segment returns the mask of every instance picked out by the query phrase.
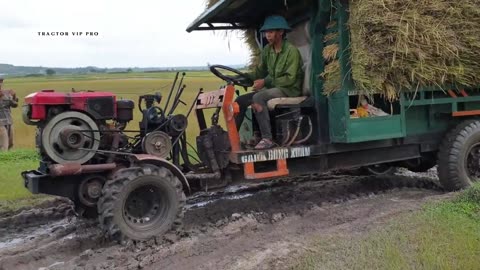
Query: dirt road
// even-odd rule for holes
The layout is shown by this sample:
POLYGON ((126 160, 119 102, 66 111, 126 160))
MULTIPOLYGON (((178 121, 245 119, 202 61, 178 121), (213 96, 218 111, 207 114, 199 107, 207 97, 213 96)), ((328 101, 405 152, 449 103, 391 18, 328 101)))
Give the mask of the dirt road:
POLYGON ((249 186, 238 186, 218 193, 202 193, 189 199, 183 228, 160 239, 153 240, 148 243, 140 243, 121 246, 104 240, 95 222, 79 219, 73 215, 72 207, 67 201, 61 200, 42 208, 29 210, 16 215, 0 218, 0 269, 198 269, 280 269, 288 267, 288 261, 303 251, 305 244, 315 236, 333 234, 357 234, 381 225, 398 214, 417 209, 427 201, 441 199, 446 196, 438 186, 434 170, 420 175, 404 171, 394 176, 382 177, 358 176, 342 174, 308 176, 249 186))

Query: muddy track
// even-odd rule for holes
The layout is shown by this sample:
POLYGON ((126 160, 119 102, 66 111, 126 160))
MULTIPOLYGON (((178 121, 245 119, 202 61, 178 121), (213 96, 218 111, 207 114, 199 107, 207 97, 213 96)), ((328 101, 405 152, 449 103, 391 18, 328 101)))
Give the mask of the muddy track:
MULTIPOLYGON (((0 236, 0 269, 37 269, 42 266, 51 269, 112 269, 165 268, 189 268, 187 257, 202 262, 204 254, 216 254, 223 244, 219 239, 232 237, 244 230, 254 232, 258 230, 276 226, 284 220, 301 219, 320 209, 326 209, 364 200, 386 199, 413 193, 420 199, 432 196, 437 196, 443 193, 433 172, 422 174, 414 174, 405 171, 397 175, 382 177, 322 174, 281 180, 253 185, 232 187, 223 191, 200 193, 188 199, 183 229, 147 243, 140 243, 121 246, 105 241, 95 222, 78 219, 71 213, 72 205, 61 203, 55 207, 28 210, 13 216, 0 218, 1 229, 0 236)), ((223 269, 220 262, 211 268, 223 269)), ((245 243, 239 250, 252 248, 245 243)), ((236 241, 241 241, 241 237, 234 237, 236 241)), ((205 261, 202 265, 211 265, 205 261)))
POLYGON ((0 242, 2 239, 2 235, 12 230, 20 231, 29 227, 33 227, 64 218, 75 215, 73 203, 66 199, 58 199, 54 199, 43 203, 34 208, 23 209, 0 216, 0 242))
POLYGON ((392 191, 399 188, 415 188, 442 191, 435 178, 426 175, 416 174, 416 177, 401 175, 394 175, 386 177, 339 175, 314 175, 295 178, 294 181, 285 179, 277 182, 273 182, 237 190, 233 193, 226 192, 212 196, 205 196, 204 200, 192 199, 187 201, 189 209, 186 214, 184 220, 185 228, 194 227, 199 224, 214 223, 229 217, 234 213, 261 212, 269 216, 278 213, 299 214, 315 205, 320 206, 327 203, 340 203, 345 201, 392 191))
POLYGON ((71 206, 72 206, 72 202, 69 200, 65 198, 59 197, 51 197, 51 199, 46 200, 34 206, 30 206, 21 208, 13 211, 8 211, 0 212, 0 221, 17 215, 22 213, 37 212, 40 210, 44 211, 48 209, 61 208, 67 208, 71 206))

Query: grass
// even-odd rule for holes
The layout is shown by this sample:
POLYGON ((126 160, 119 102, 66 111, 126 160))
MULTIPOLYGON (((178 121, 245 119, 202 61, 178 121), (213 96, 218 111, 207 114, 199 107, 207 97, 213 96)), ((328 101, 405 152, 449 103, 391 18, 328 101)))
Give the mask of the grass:
POLYGON ((35 150, 17 150, 9 152, 0 152, 0 172, 2 172, 0 175, 0 212, 7 212, 14 211, 21 208, 37 204, 48 198, 47 196, 37 195, 32 195, 23 185, 23 181, 20 174, 21 171, 34 169, 38 167, 38 157, 35 150))
POLYGON ((36 152, 33 150, 19 150, 11 152, 0 152, 0 160, 3 160, 0 164, 0 171, 2 172, 0 175, 0 200, 8 200, 29 197, 30 193, 24 188, 20 173, 21 171, 34 169, 38 167, 38 158, 36 152))
POLYGON ((479 269, 480 253, 480 184, 460 194, 455 200, 441 203, 427 205, 422 211, 398 217, 385 227, 370 232, 363 236, 348 238, 343 236, 321 237, 314 240, 309 252, 305 254, 293 265, 292 269, 479 269))

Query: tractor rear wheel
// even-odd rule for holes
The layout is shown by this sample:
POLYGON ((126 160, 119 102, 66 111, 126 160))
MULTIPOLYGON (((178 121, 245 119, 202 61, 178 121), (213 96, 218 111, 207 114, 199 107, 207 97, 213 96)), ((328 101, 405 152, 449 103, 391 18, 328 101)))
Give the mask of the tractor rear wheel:
POLYGON ((454 191, 470 187, 475 182, 480 181, 480 121, 476 120, 467 120, 448 133, 444 139, 440 147, 438 157, 438 174, 440 182, 445 189, 449 191, 454 191))
POLYGON ((183 208, 186 200, 182 185, 176 176, 168 169, 150 165, 146 165, 141 167, 133 167, 119 170, 103 187, 102 196, 98 203, 99 221, 106 235, 111 238, 121 242, 129 240, 141 241, 162 235, 168 231, 175 228, 180 225, 184 212, 183 208))

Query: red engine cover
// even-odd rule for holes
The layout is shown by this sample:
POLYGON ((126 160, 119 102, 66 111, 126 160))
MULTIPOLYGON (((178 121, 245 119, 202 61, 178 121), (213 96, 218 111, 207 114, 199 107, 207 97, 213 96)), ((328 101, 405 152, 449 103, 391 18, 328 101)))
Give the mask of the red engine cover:
POLYGON ((56 92, 53 90, 44 90, 30 94, 25 97, 25 105, 29 105, 30 109, 29 118, 32 120, 44 120, 47 116, 47 107, 54 105, 66 105, 71 110, 86 112, 95 119, 114 119, 116 116, 116 97, 113 93, 107 92, 76 92, 70 93, 56 92))

